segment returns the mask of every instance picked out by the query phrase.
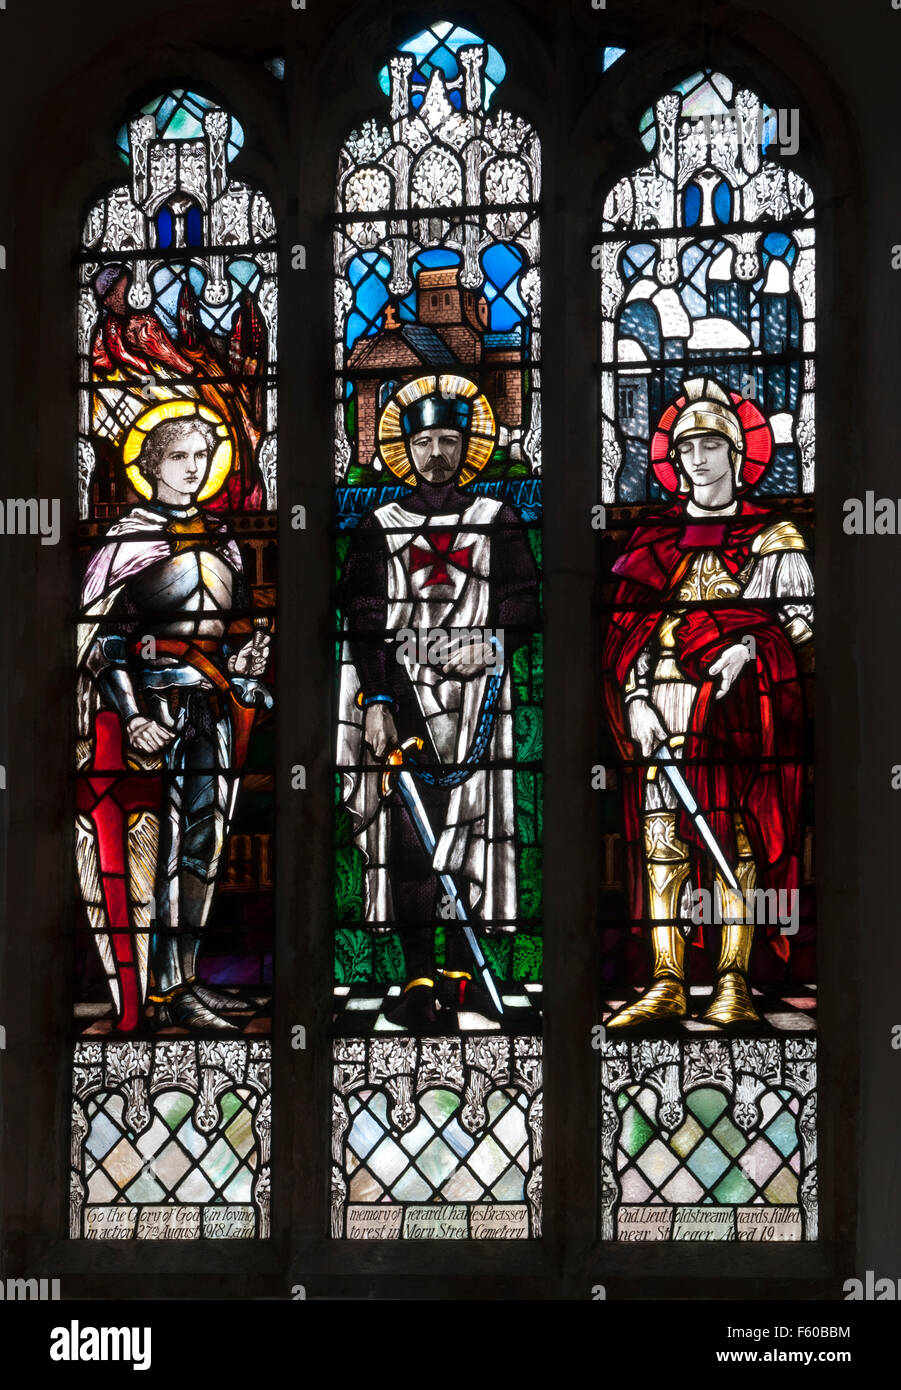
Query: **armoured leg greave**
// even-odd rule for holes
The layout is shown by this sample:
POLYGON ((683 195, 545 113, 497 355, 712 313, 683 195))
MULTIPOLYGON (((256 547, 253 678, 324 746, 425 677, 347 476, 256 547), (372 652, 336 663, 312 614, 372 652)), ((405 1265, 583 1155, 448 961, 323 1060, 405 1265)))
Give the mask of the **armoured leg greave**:
POLYGON ((754 929, 753 918, 748 910, 757 884, 757 872, 748 838, 741 817, 735 816, 736 838, 739 858, 735 873, 741 892, 737 893, 726 884, 718 872, 715 876, 715 887, 722 919, 722 934, 715 993, 710 1006, 703 1016, 705 1022, 724 1024, 760 1020, 753 1003, 747 979, 754 929))
POLYGON ((642 822, 648 894, 649 915, 654 923, 651 929, 653 957, 653 984, 637 1002, 618 1011, 608 1022, 608 1028, 626 1028, 650 1021, 683 1018, 687 1011, 684 977, 685 938, 677 921, 680 898, 690 872, 688 847, 676 834, 676 811, 655 811, 644 815, 642 822))

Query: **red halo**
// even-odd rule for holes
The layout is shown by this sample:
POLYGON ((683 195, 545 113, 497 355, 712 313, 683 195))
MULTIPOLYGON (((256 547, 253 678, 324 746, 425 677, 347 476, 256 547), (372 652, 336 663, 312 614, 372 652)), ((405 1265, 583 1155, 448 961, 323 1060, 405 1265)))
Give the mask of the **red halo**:
MULTIPOLYGON (((741 472, 738 482, 740 488, 750 487, 757 483, 766 471, 772 457, 774 442, 771 428, 766 418, 752 400, 730 391, 730 395, 741 423, 745 446, 741 472)), ((671 445, 671 431, 678 415, 688 402, 684 394, 667 407, 660 419, 650 444, 650 460, 654 474, 665 491, 676 494, 680 492, 677 472, 669 456, 671 445)))

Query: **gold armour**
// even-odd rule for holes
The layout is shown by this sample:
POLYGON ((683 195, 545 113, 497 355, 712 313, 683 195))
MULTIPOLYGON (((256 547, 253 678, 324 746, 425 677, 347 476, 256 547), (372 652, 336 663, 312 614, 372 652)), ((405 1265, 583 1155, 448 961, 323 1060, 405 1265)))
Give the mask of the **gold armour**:
POLYGON ((792 521, 783 519, 762 530, 752 543, 752 550, 763 556, 773 553, 794 550, 805 550, 806 546, 802 536, 792 521))
MULTIPOLYGON (((693 561, 683 578, 678 593, 681 603, 705 603, 717 599, 735 596, 741 592, 740 586, 722 563, 715 551, 702 551, 693 561)), ((657 630, 660 655, 654 674, 655 682, 686 680, 675 659, 676 631, 687 610, 681 606, 675 608, 663 618, 657 630)))
POLYGON ((714 550, 701 551, 683 578, 679 591, 679 599, 685 602, 706 603, 716 599, 738 596, 741 592, 741 586, 730 573, 714 550))
POLYGON ((741 816, 735 815, 734 820, 739 861, 734 872, 741 891, 737 893, 727 885, 718 871, 715 875, 714 889, 719 901, 722 929, 720 956, 717 967, 717 980, 713 999, 702 1020, 722 1025, 759 1021, 759 1015, 753 1003, 747 979, 754 931, 754 921, 747 921, 747 906, 757 885, 757 869, 752 857, 751 847, 741 816))
POLYGON ((690 871, 688 847, 676 834, 676 812, 659 810, 643 817, 643 832, 648 889, 649 915, 655 923, 651 930, 653 957, 653 983, 635 1004, 622 1008, 608 1020, 607 1029, 627 1028, 645 1022, 684 1018, 688 1010, 684 982, 685 938, 677 921, 679 900, 690 871))
MULTIPOLYGON (((688 847, 676 832, 676 812, 664 811, 649 814, 642 818, 648 888, 649 915, 655 923, 652 927, 653 977, 651 986, 634 1004, 622 1007, 607 1021, 607 1029, 625 1029, 645 1023, 684 1019, 687 1013, 684 962, 686 941, 677 920, 679 901, 690 871, 688 847)), ((746 920, 746 906, 757 885, 757 872, 748 838, 740 815, 734 816, 739 861, 735 873, 740 892, 733 891, 718 872, 715 876, 715 890, 723 920, 721 945, 714 995, 702 1021, 722 1026, 760 1020, 753 1003, 747 978, 755 924, 746 920)))

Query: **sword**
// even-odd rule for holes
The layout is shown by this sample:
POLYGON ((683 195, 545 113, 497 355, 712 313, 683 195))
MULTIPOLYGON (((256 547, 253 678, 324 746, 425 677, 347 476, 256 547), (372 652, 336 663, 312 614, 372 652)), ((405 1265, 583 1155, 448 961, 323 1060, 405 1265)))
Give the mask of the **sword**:
MULTIPOLYGON (((395 771, 397 789, 409 812, 418 835, 429 856, 433 856, 437 842, 413 775, 403 768, 404 750, 411 746, 422 749, 423 739, 411 738, 388 755, 386 762, 395 771)), ((452 876, 446 872, 439 872, 440 882, 454 905, 454 916, 461 924, 463 933, 486 990, 499 1014, 503 1015, 503 1007, 499 993, 473 929, 469 924, 464 904, 452 876)), ((392 772, 386 771, 382 776, 382 795, 388 794, 392 772)))
POLYGON ((670 744, 665 742, 654 754, 655 760, 669 782, 675 794, 685 809, 708 848, 729 887, 740 896, 742 891, 736 877, 710 827, 700 810, 696 801, 687 784, 678 769, 670 744))

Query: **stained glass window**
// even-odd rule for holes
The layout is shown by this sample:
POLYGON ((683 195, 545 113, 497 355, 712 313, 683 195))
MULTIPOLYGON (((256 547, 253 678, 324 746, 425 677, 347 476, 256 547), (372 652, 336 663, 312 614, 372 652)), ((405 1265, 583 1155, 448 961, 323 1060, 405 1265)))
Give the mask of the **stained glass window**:
POLYGON ((606 201, 600 250, 602 281, 602 501, 605 506, 605 703, 609 729, 603 895, 602 1228, 605 1239, 810 1240, 817 1238, 816 1069, 812 762, 814 394, 815 306, 813 195, 778 141, 778 114, 722 73, 704 70, 675 85, 640 120, 648 162, 615 184, 606 201))
POLYGON ((498 52, 473 33, 443 21, 403 43, 379 74, 389 106, 350 134, 339 155, 335 242, 335 545, 337 584, 336 878, 332 1234, 340 1238, 523 1238, 541 1233, 542 702, 539 141, 530 123, 491 103, 505 70, 498 52))
POLYGON ((76 922, 70 1234, 78 1239, 236 1238, 269 1235, 270 1041, 273 932, 273 741, 271 637, 276 603, 276 249, 274 216, 265 196, 229 171, 244 138, 238 121, 206 96, 176 88, 143 106, 116 136, 128 177, 97 200, 87 216, 79 261, 78 320, 79 407, 78 478, 82 583, 77 634, 76 859, 80 901, 76 922))

